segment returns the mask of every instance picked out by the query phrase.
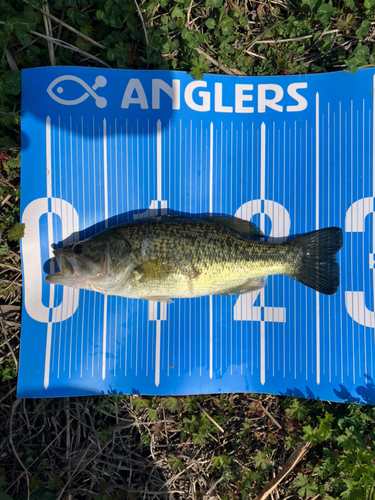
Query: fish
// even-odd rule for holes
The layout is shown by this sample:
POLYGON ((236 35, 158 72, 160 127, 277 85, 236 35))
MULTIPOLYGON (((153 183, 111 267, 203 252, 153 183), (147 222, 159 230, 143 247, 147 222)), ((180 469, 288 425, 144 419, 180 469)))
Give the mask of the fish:
POLYGON ((136 220, 108 228, 87 239, 70 244, 53 252, 59 267, 60 271, 45 277, 47 283, 68 286, 123 297, 170 303, 171 299, 203 297, 207 295, 232 295, 248 293, 261 289, 266 285, 268 275, 285 275, 323 294, 331 295, 337 292, 340 282, 340 269, 336 255, 343 245, 343 234, 341 228, 331 227, 318 230, 281 242, 267 241, 259 228, 253 223, 239 218, 222 216, 199 218, 166 215, 136 220))

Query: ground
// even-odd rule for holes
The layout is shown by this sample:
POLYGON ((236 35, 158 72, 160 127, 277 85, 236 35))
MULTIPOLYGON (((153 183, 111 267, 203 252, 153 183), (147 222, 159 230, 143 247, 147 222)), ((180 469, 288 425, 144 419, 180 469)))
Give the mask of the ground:
POLYGON ((94 0, 62 0, 29 2, 0 0, 0 44, 3 56, 0 62, 0 357, 0 500, 99 499, 262 499, 336 498, 374 500, 375 463, 374 408, 265 395, 235 394, 161 398, 110 395, 101 397, 42 399, 16 399, 16 392, 20 337, 22 277, 18 242, 24 231, 19 224, 20 182, 20 69, 52 65, 78 65, 121 68, 154 68, 188 70, 196 78, 202 78, 204 71, 234 75, 282 75, 355 69, 374 64, 374 0, 305 1, 175 0, 148 1, 94 0))

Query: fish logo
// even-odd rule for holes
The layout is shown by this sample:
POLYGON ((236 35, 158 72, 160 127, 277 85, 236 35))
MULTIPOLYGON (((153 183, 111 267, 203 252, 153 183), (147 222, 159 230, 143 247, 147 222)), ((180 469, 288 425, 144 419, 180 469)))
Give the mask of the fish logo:
MULTIPOLYGON (((95 100, 96 106, 99 108, 105 108, 107 104, 107 100, 103 97, 97 95, 95 91, 99 88, 104 87, 107 83, 107 79, 103 76, 98 76, 95 80, 95 84, 91 87, 87 85, 85 81, 75 76, 71 75, 64 75, 53 80, 47 89, 47 92, 52 99, 59 103, 63 105, 76 105, 81 103, 87 99, 91 95, 95 100), (82 87, 85 91, 79 98, 75 99, 64 99, 58 96, 53 90, 57 85, 65 81, 71 81, 75 82, 82 87)), ((61 95, 64 91, 64 87, 60 85, 56 88, 56 92, 61 95)))

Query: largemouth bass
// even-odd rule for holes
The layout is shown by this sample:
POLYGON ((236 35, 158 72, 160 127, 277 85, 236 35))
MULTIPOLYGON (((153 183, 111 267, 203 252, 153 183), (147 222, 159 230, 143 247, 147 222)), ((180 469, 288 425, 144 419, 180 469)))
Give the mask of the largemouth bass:
POLYGON ((334 227, 318 230, 281 243, 262 242, 263 234, 255 224, 237 218, 223 217, 211 217, 202 219, 174 216, 161 216, 148 219, 134 221, 107 229, 87 239, 53 251, 61 272, 46 276, 47 283, 64 285, 99 292, 103 294, 156 301, 170 302, 172 298, 190 298, 208 295, 230 295, 247 293, 265 287, 269 275, 283 274, 324 294, 335 294, 340 284, 340 270, 335 255, 343 246, 342 229, 334 227))

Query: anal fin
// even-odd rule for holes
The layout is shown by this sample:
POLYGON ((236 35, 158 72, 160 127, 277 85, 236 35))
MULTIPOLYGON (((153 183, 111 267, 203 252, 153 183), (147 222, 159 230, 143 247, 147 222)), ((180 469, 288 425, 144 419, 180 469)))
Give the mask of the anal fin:
POLYGON ((222 295, 231 295, 244 294, 259 290, 264 287, 267 283, 267 276, 256 276, 258 277, 253 277, 240 284, 233 287, 227 289, 220 294, 222 295))
POLYGON ((144 301, 145 300, 156 302, 161 302, 169 304, 172 304, 173 302, 170 297, 156 296, 150 296, 148 297, 143 297, 144 301))

